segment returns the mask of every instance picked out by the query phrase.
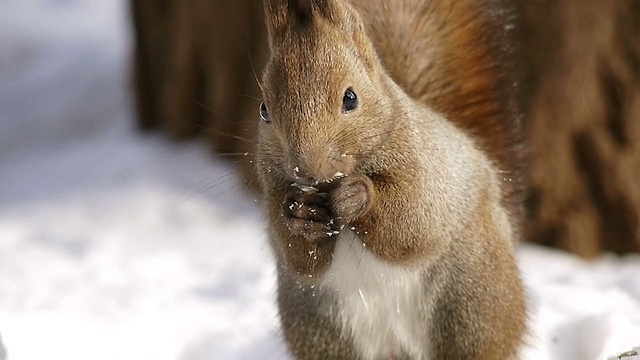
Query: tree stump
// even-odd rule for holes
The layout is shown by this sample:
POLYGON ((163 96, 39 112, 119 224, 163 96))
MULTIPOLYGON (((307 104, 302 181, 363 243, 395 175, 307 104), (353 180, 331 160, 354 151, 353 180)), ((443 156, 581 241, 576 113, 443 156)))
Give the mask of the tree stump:
POLYGON ((526 109, 529 127, 527 135, 531 151, 528 234, 531 241, 559 247, 588 258, 608 249, 617 253, 638 252, 640 247, 640 2, 633 0, 584 0, 576 1, 539 0, 522 2, 524 47, 530 73, 526 109))
POLYGON ((160 129, 176 140, 189 139, 197 135, 203 136, 217 155, 238 163, 248 185, 255 189, 252 157, 254 149, 254 139, 258 122, 258 108, 261 96, 259 78, 268 54, 263 18, 262 2, 253 0, 218 0, 212 1, 190 0, 131 0, 135 33, 134 72, 137 115, 137 121, 140 128, 145 130, 160 129))
MULTIPOLYGON (((526 238, 537 243, 558 247, 585 257, 593 256, 606 250, 622 253, 640 251, 640 2, 633 0, 514 0, 520 11, 523 55, 521 63, 528 73, 523 89, 530 162, 527 175, 530 188, 527 204, 526 238)), ((132 11, 136 34, 135 60, 136 100, 139 126, 143 129, 160 129, 176 140, 202 136, 218 156, 238 162, 248 185, 255 179, 252 161, 255 134, 258 122, 257 109, 261 96, 258 83, 268 52, 262 14, 262 0, 132 0, 132 11)))

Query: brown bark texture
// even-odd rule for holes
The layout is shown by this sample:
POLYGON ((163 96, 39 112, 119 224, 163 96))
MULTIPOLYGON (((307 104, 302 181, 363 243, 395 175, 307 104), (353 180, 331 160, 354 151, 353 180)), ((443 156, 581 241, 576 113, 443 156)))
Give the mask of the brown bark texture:
MULTIPOLYGON (((514 0, 519 10, 521 29, 519 62, 527 75, 522 85, 522 103, 527 125, 525 136, 530 155, 527 174, 529 189, 527 201, 526 238, 530 241, 564 249, 585 257, 595 256, 603 251, 623 253, 640 251, 640 1, 634 0, 514 0)), ((235 161, 246 182, 251 184, 255 178, 252 157, 258 121, 257 111, 261 96, 258 81, 268 55, 262 12, 262 0, 130 0, 135 32, 134 73, 138 126, 144 130, 159 129, 175 140, 190 139, 197 135, 205 139, 218 156, 235 161)))
POLYGON ((640 3, 636 0, 543 0, 523 1, 521 6, 524 57, 530 76, 525 85, 525 110, 528 120, 527 135, 531 153, 529 170, 530 184, 528 230, 530 240, 562 248, 589 258, 605 250, 621 253, 638 252, 640 247, 640 3))
POLYGON ((133 67, 137 121, 140 128, 144 130, 159 129, 175 140, 191 139, 197 136, 205 139, 216 155, 228 160, 235 161, 250 188, 257 189, 254 182, 252 157, 258 120, 258 109, 261 96, 258 79, 267 58, 268 50, 264 27, 262 1, 251 0, 131 0, 131 9, 135 38, 133 67))

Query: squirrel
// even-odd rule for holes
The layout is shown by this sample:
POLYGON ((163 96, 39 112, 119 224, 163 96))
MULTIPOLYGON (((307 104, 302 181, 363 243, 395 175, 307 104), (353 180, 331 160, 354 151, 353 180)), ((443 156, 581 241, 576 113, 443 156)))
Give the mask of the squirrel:
POLYGON ((515 247, 519 236, 522 153, 521 122, 514 93, 517 84, 509 40, 514 18, 506 0, 397 1, 373 0, 263 0, 270 53, 262 78, 263 101, 259 109, 260 121, 256 153, 256 168, 263 193, 268 235, 277 266, 277 303, 283 336, 291 357, 303 360, 352 359, 515 359, 527 333, 526 303, 521 277, 515 258, 515 247))

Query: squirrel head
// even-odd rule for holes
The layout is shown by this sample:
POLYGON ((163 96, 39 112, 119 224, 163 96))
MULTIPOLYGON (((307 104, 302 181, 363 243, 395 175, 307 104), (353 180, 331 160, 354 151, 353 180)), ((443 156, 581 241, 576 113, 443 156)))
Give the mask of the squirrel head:
POLYGON ((385 145, 388 135, 397 124, 383 69, 371 42, 365 33, 363 21, 345 0, 265 0, 264 4, 271 56, 263 75, 262 87, 264 100, 260 107, 261 123, 258 144, 258 162, 270 172, 278 172, 282 180, 306 184, 317 184, 357 172, 364 173, 371 171, 371 154, 385 145))

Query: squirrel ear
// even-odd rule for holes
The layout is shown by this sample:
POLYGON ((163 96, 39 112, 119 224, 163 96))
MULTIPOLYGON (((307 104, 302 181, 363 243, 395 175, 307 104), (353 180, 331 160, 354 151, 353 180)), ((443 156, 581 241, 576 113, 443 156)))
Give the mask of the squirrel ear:
POLYGON ((317 17, 323 17, 331 21, 336 22, 340 0, 264 0, 266 22, 270 37, 277 37, 291 29, 298 28, 312 24, 317 17))
POLYGON ((311 21, 313 13, 312 10, 312 0, 294 0, 290 2, 295 3, 293 9, 290 4, 290 10, 292 10, 300 20, 305 21, 311 21))

